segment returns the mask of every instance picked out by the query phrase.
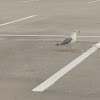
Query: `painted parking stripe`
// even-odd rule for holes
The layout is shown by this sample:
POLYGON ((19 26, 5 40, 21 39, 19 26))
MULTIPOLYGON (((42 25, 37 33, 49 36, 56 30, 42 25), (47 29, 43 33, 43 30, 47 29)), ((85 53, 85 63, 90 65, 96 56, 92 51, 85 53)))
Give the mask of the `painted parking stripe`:
POLYGON ((59 79, 71 70, 84 60, 93 53, 100 48, 100 42, 94 45, 89 49, 81 55, 74 60, 70 63, 64 67, 56 73, 49 78, 38 86, 33 89, 32 90, 32 91, 37 92, 41 92, 45 90, 55 83, 57 80, 58 82, 58 78, 59 79))
POLYGON ((0 26, 3 26, 11 24, 22 21, 28 19, 32 18, 37 16, 38 15, 34 15, 26 17, 16 20, 12 21, 6 23, 0 24, 0 26))
POLYGON ((26 1, 21 1, 21 2, 25 3, 29 2, 38 1, 40 0, 24 0, 26 1))
MULTIPOLYGON (((69 37, 65 35, 31 35, 33 34, 27 35, 23 35, 19 34, 21 35, 17 35, 5 34, 1 34, 0 37, 69 37)), ((90 35, 92 36, 78 36, 76 37, 83 38, 100 38, 100 36, 94 36, 90 35)))
POLYGON ((97 0, 88 2, 89 3, 93 3, 100 2, 100 0, 97 0))

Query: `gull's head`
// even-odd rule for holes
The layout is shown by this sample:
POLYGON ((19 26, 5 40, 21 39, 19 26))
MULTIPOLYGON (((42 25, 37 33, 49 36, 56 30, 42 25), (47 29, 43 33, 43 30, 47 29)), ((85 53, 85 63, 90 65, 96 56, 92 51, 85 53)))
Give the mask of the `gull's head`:
POLYGON ((73 30, 75 31, 73 32, 80 33, 80 31, 76 29, 73 30))

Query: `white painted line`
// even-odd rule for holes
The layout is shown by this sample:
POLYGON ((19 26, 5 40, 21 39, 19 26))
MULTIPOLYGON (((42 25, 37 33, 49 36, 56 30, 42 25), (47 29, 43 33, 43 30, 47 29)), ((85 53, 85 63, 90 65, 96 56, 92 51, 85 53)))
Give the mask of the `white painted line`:
POLYGON ((38 15, 33 15, 31 16, 30 16, 16 20, 9 22, 1 24, 0 25, 0 26, 4 26, 7 25, 21 21, 32 18, 37 16, 38 15))
POLYGON ((29 2, 36 1, 40 1, 38 0, 27 0, 23 1, 20 1, 24 3, 29 2))
POLYGON ((0 35, 0 37, 65 37, 67 36, 59 35, 12 35, 4 34, 6 35, 2 34, 4 35, 0 35))
MULTIPOLYGON (((13 39, 16 41, 28 41, 41 42, 51 42, 49 41, 53 42, 51 41, 56 41, 55 39, 13 39)), ((62 39, 57 39, 57 40, 58 41, 62 41, 62 39)), ((3 40, 4 40, 4 39, 3 38, 3 40)))
POLYGON ((78 36, 76 37, 88 38, 100 38, 100 36, 78 36))
POLYGON ((95 3, 100 1, 100 0, 97 0, 88 2, 89 3, 95 3))
MULTIPOLYGON (((16 39, 14 40, 21 41, 37 41, 35 42, 42 41, 52 41, 56 39, 16 39)), ((61 41, 60 38, 59 41, 61 41)), ((58 41, 58 40, 57 39, 57 41, 58 41)))
MULTIPOLYGON (((65 35, 17 35, 5 34, 1 34, 0 37, 69 37, 65 35)), ((78 36, 76 37, 85 38, 100 38, 100 36, 78 36)))
POLYGON ((32 90, 32 91, 37 92, 41 92, 45 90, 55 83, 55 82, 67 73, 76 66, 89 56, 93 53, 98 49, 100 48, 100 42, 94 45, 89 49, 77 58, 63 68, 49 78, 38 86, 33 89, 32 90))

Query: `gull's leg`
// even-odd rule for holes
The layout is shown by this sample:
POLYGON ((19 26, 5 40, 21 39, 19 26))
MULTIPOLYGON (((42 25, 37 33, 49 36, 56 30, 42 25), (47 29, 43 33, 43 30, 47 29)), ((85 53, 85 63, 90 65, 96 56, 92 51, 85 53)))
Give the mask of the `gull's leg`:
POLYGON ((70 49, 71 51, 72 49, 72 45, 69 45, 70 49))
POLYGON ((68 45, 70 51, 71 49, 72 51, 72 45, 68 45))

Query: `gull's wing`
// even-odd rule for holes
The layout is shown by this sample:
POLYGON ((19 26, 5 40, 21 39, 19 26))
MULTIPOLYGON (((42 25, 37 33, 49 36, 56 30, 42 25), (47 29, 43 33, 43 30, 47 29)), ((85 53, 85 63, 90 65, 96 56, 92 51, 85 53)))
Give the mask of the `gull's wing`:
POLYGON ((73 40, 71 39, 73 38, 69 37, 66 39, 61 43, 59 44, 61 45, 68 44, 73 40))

